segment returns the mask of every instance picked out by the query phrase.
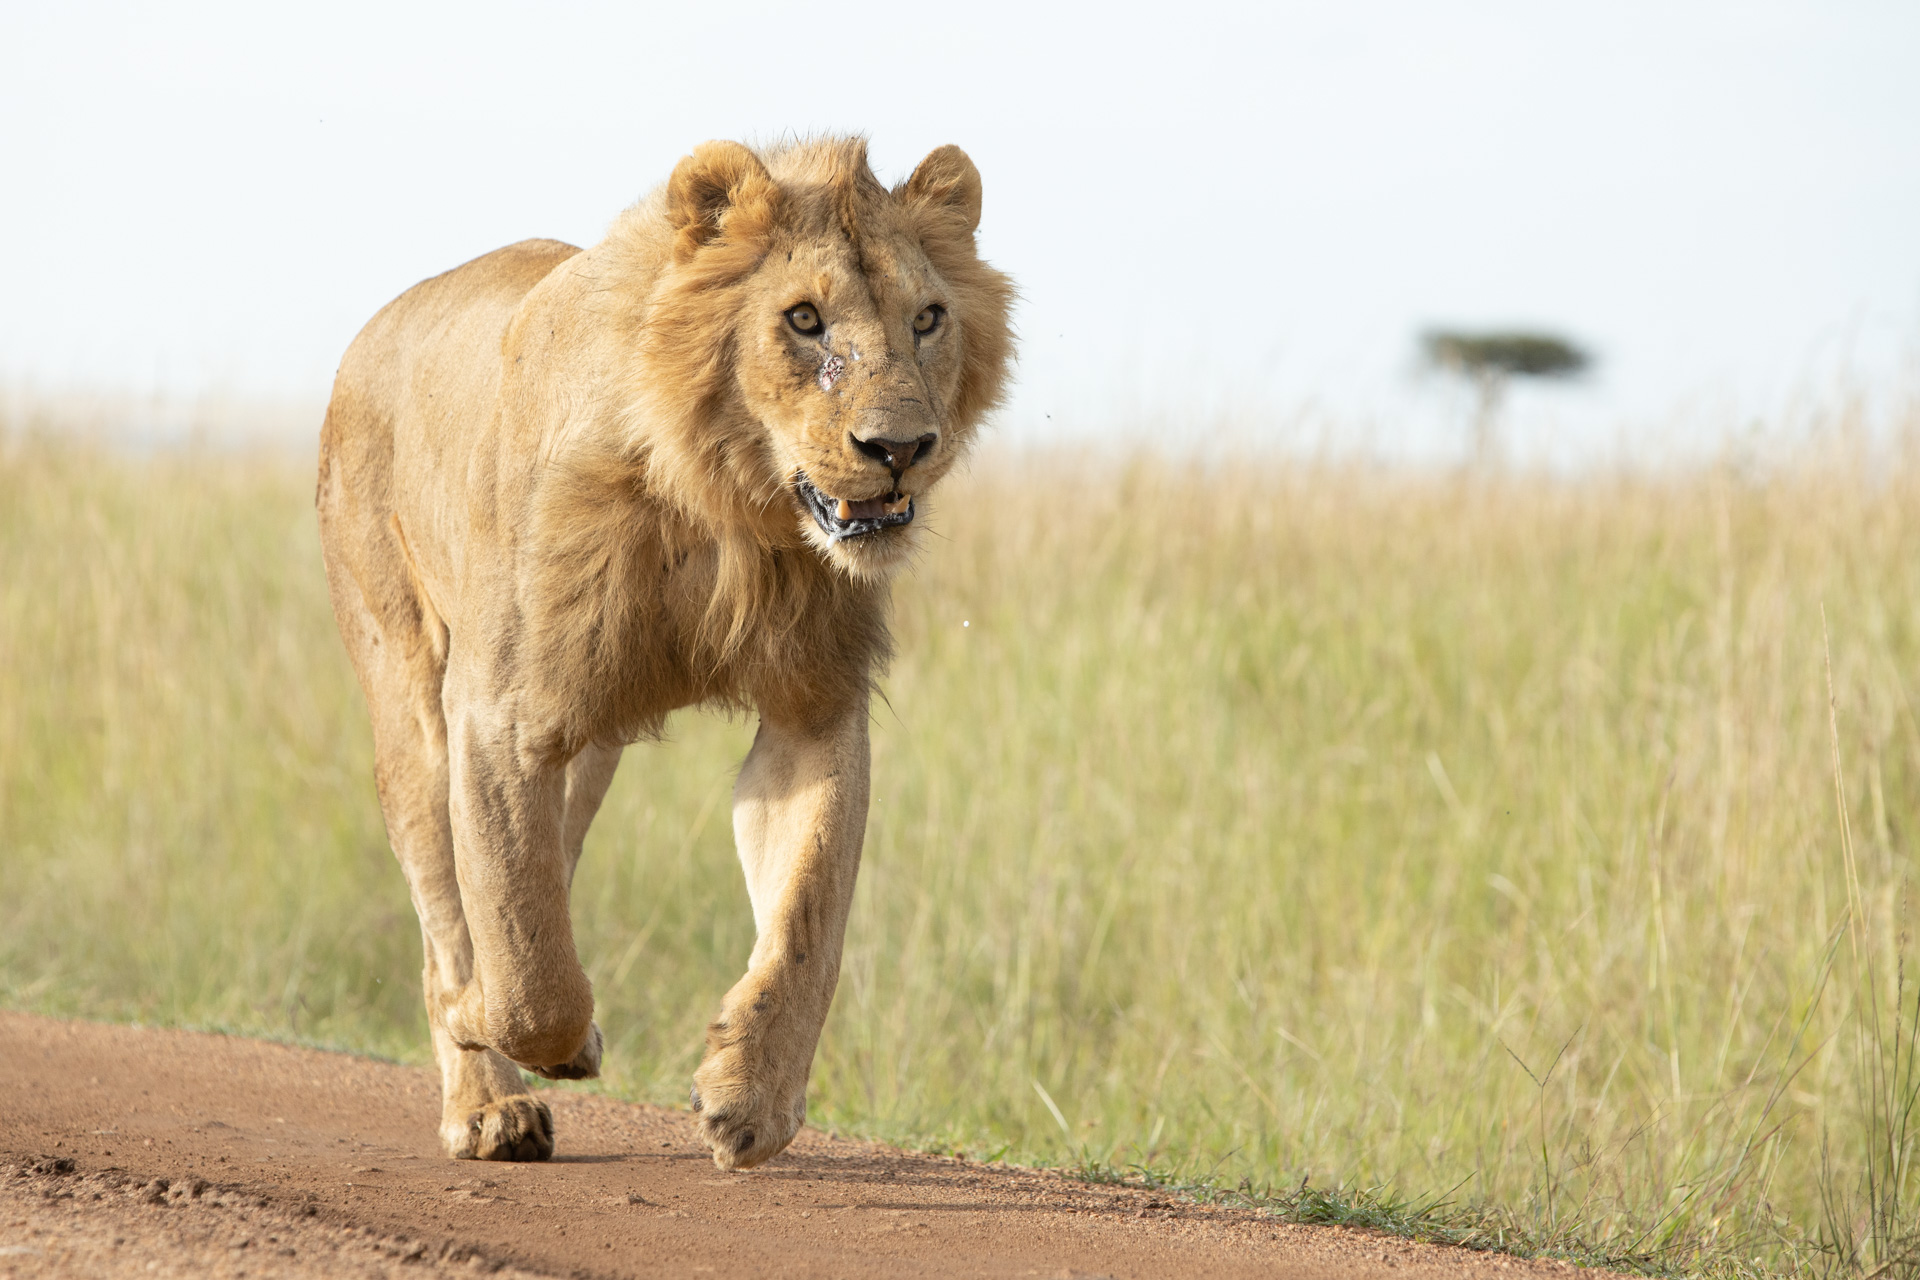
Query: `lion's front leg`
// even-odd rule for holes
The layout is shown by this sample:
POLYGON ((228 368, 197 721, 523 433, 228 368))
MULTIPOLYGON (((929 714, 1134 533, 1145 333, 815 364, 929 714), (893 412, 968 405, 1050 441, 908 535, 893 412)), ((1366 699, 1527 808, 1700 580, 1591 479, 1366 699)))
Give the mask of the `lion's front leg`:
POLYGON ((582 1079, 598 1074, 602 1038, 592 1022, 593 992, 575 952, 569 906, 573 861, 567 840, 568 767, 526 749, 510 704, 465 696, 451 674, 447 699, 450 776, 449 813, 460 902, 471 944, 471 974, 440 992, 440 1022, 455 1045, 465 1050, 490 1049, 522 1067, 553 1079, 582 1079))
MULTIPOLYGON (((494 1049, 469 1043, 465 1048, 444 1025, 444 1010, 483 992, 473 981, 475 964, 449 846, 442 859, 437 883, 414 876, 415 895, 426 903, 421 910, 427 960, 423 978, 443 1085, 442 1141, 448 1154, 456 1158, 523 1161, 549 1159, 554 1149, 554 1125, 548 1105, 525 1089, 518 1066, 494 1049)), ((564 865, 569 880, 580 855, 586 831, 607 789, 621 754, 618 748, 589 747, 566 767, 564 793, 564 865)), ((590 1026, 586 1044, 566 1064, 535 1064, 533 1069, 553 1079, 581 1078, 597 1074, 602 1042, 598 1026, 590 1026)), ((468 1029, 468 1041, 478 1038, 468 1029)))
POLYGON ((804 1121, 806 1091, 813 1055, 835 990, 846 924, 859 864, 868 804, 868 714, 864 697, 827 726, 810 727, 765 714, 736 784, 734 818, 736 841, 748 883, 758 935, 746 975, 731 989, 708 1033, 708 1054, 695 1075, 694 1104, 717 1165, 725 1169, 752 1167, 787 1147, 804 1121))

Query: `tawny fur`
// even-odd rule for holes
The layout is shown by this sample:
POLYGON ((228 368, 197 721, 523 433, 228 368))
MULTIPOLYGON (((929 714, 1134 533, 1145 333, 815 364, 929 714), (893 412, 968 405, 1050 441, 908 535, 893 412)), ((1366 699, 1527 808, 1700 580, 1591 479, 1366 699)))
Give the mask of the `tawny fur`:
POLYGON ((519 1066, 562 1079, 597 1074, 601 1047, 589 984, 575 954, 566 897, 585 834, 626 744, 657 734, 672 709, 710 703, 758 712, 761 726, 735 788, 735 831, 759 933, 747 973, 725 997, 694 1084, 704 1132, 721 1167, 751 1166, 784 1148, 802 1123, 809 1068, 835 984, 867 810, 869 687, 887 654, 887 581, 924 525, 926 493, 966 451, 982 417, 1000 398, 1012 353, 1009 282, 976 255, 980 177, 958 148, 939 148, 891 193, 873 177, 860 139, 831 139, 760 152, 732 143, 705 143, 591 249, 528 240, 409 289, 369 323, 343 358, 322 434, 318 504, 334 610, 370 705, 381 804, 423 928, 425 995, 444 1086, 442 1138, 454 1157, 543 1159, 553 1151, 551 1115, 520 1083, 519 1066), (914 522, 855 537, 830 537, 804 510, 798 475, 837 500, 914 499, 914 522), (904 470, 875 459, 876 441, 931 440, 904 470), (825 331, 808 338, 787 317, 801 303, 817 309, 825 331))

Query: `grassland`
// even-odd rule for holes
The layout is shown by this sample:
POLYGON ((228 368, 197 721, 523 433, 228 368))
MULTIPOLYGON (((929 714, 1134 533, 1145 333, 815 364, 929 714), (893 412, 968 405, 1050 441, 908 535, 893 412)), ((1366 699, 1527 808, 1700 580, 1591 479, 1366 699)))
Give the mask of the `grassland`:
MULTIPOLYGON (((813 1076, 814 1122, 922 1145, 1264 1187, 1380 1187, 1489 1209, 1531 1235, 1704 1270, 1906 1270, 1913 993, 1901 984, 1920 809, 1920 466, 1902 456, 1810 451, 1789 466, 1572 480, 1467 478, 1270 461, 1209 473, 1142 459, 1087 476, 1081 459, 988 456, 942 502, 930 554, 897 590, 898 657, 876 710, 874 809, 840 993, 813 1076)), ((373 797, 364 713, 327 609, 305 463, 229 452, 132 458, 14 435, 0 446, 0 1003, 47 1012, 230 1028, 424 1059, 416 932, 373 797)), ((682 1099, 707 1016, 746 958, 752 923, 731 851, 728 787, 752 725, 688 712, 665 744, 630 748, 574 890, 579 935, 609 1040, 607 1088, 668 1104, 682 1099)))

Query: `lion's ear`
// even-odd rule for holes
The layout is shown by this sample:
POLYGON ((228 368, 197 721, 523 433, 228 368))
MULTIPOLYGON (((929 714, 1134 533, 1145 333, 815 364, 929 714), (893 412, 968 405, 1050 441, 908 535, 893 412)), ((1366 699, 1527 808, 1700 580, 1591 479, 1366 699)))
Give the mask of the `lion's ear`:
POLYGON ((745 146, 728 140, 703 143, 678 163, 669 181, 667 195, 668 215, 676 234, 674 250, 675 261, 685 262, 707 242, 725 233, 729 238, 747 238, 766 232, 777 211, 779 190, 761 160, 745 146))
POLYGON ((934 149, 920 164, 904 186, 902 196, 907 203, 948 211, 960 220, 969 234, 978 228, 982 210, 982 182, 977 168, 963 150, 952 144, 934 149))

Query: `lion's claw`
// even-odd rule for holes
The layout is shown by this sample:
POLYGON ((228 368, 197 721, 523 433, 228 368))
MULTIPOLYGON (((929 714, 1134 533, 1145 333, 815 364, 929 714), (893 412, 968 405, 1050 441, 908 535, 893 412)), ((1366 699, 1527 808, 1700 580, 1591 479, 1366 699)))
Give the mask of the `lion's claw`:
POLYGON ((453 1158, 522 1162, 550 1160, 554 1150, 554 1127, 551 1112, 545 1103, 528 1095, 517 1095, 498 1100, 470 1113, 461 1142, 448 1152, 453 1158))
POLYGON ((716 1166, 726 1170, 752 1168, 784 1150, 797 1134, 805 1119, 804 1092, 789 1105, 782 1105, 758 1089, 722 1089, 710 1085, 705 1090, 696 1084, 691 1093, 692 1109, 697 1116, 699 1132, 712 1151, 716 1166))
POLYGON ((713 1152, 715 1164, 722 1169, 731 1170, 750 1168, 783 1151, 798 1131, 799 1124, 772 1127, 756 1124, 752 1116, 744 1111, 709 1107, 701 1113, 700 1128, 701 1135, 713 1152))

